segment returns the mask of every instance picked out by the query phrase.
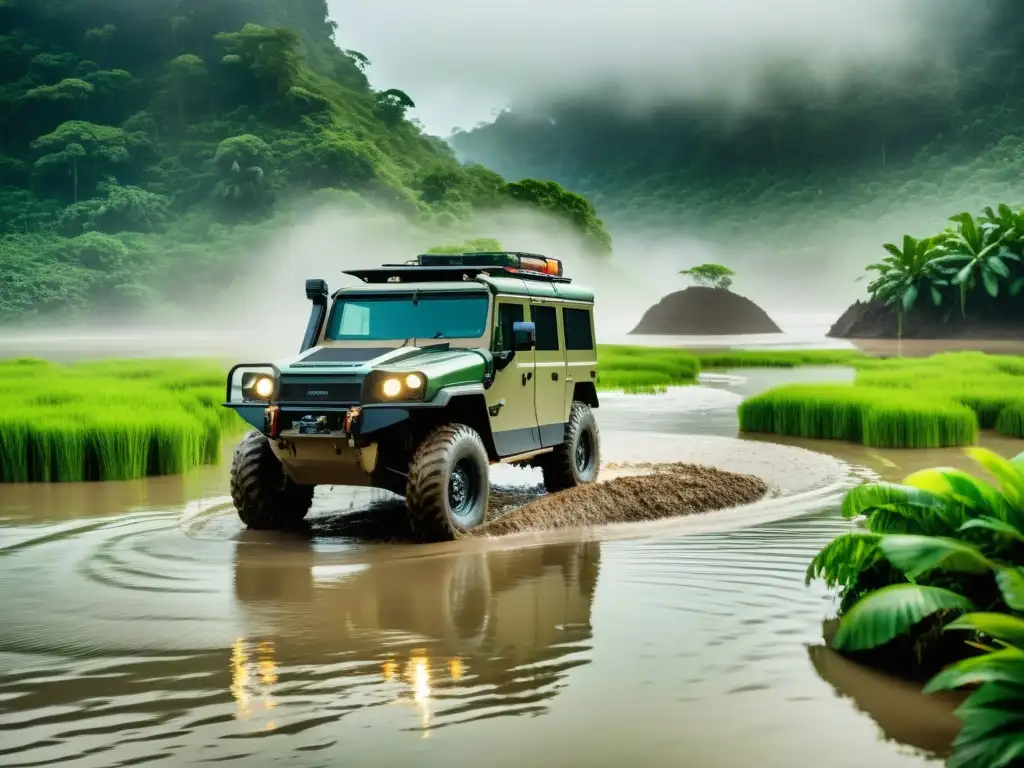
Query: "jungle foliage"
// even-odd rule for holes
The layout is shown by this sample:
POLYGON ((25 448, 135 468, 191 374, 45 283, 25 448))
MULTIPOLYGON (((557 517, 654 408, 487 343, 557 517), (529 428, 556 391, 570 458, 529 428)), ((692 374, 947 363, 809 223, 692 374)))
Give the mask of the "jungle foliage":
POLYGON ((884 247, 888 254, 881 262, 869 265, 868 270, 877 272, 878 276, 867 286, 870 298, 894 309, 899 316, 901 329, 903 313, 911 312, 921 299, 940 309, 945 309, 944 317, 948 320, 953 311, 966 318, 968 303, 978 304, 990 314, 1001 309, 1007 317, 1021 317, 1020 293, 1024 286, 1024 211, 1000 203, 997 207, 986 207, 979 218, 965 211, 950 218, 953 224, 934 236, 918 239, 906 234, 901 245, 887 243, 884 247))
POLYGON ((903 206, 934 210, 950 206, 978 209, 1002 190, 1013 190, 1024 170, 1024 6, 1009 0, 978 0, 971 5, 979 25, 951 45, 943 45, 944 66, 923 71, 899 88, 892 77, 854 83, 833 93, 781 84, 771 92, 770 107, 738 118, 707 104, 671 105, 643 117, 619 106, 608 91, 574 99, 564 98, 535 112, 512 109, 488 124, 455 132, 451 141, 461 156, 507 174, 542 175, 573 187, 594 202, 612 225, 670 225, 732 246, 745 237, 755 246, 782 239, 797 246, 806 242, 809 225, 854 221, 896 226, 903 206))
POLYGON ((971 693, 956 712, 963 723, 948 764, 960 768, 1006 768, 1024 764, 1024 453, 1008 460, 986 449, 971 448, 972 456, 996 482, 996 486, 959 470, 940 468, 919 471, 898 484, 870 483, 851 490, 843 501, 843 516, 861 521, 863 529, 838 537, 818 554, 807 571, 808 580, 819 579, 842 591, 841 619, 832 643, 835 649, 846 654, 907 652, 931 677, 925 692, 969 687, 971 693))
POLYGON ((511 183, 478 164, 461 165, 446 142, 425 134, 406 114, 415 101, 399 89, 373 90, 367 78, 368 56, 336 46, 337 23, 330 20, 325 0, 1 0, 0 11, 0 322, 36 315, 76 314, 101 306, 113 313, 215 295, 240 267, 247 244, 263 241, 311 196, 315 201, 358 209, 373 206, 403 214, 413 224, 442 232, 467 222, 478 212, 504 204, 539 207, 573 224, 602 253, 611 247, 607 232, 589 202, 554 183, 529 179, 511 183))

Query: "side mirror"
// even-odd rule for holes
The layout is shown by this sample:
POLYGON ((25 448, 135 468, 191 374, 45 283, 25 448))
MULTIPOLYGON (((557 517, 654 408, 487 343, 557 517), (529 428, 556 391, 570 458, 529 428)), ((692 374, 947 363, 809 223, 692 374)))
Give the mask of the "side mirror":
POLYGON ((535 323, 531 322, 514 322, 512 327, 513 337, 513 349, 516 351, 530 351, 534 349, 536 345, 536 330, 535 323))

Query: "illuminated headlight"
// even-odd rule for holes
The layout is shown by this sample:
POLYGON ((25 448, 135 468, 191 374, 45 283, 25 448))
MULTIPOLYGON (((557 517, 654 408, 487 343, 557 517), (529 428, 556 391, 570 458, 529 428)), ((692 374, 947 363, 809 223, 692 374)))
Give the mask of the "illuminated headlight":
POLYGON ((407 401, 423 399, 426 380, 420 372, 404 374, 382 372, 370 388, 371 397, 375 399, 382 399, 388 401, 407 401))
POLYGON ((247 399, 269 400, 274 393, 275 386, 273 377, 263 373, 252 372, 248 372, 243 375, 242 383, 242 387, 243 396, 247 399))

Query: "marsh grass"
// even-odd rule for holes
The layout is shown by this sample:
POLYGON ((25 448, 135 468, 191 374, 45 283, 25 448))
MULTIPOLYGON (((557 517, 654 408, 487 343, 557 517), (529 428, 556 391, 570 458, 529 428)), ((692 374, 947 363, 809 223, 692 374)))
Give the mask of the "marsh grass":
POLYGON ((596 383, 600 390, 620 390, 635 394, 649 394, 662 392, 673 386, 683 386, 695 383, 700 371, 700 363, 694 355, 685 350, 614 345, 601 345, 598 350, 599 367, 596 383))
POLYGON ((1006 436, 1024 437, 1024 359, 973 352, 958 352, 913 359, 866 359, 855 361, 856 375, 853 384, 839 384, 822 387, 795 385, 779 387, 747 400, 738 409, 741 431, 773 433, 813 438, 846 440, 874 447, 903 448, 930 448, 975 444, 979 429, 995 429, 1006 436))
POLYGON ((220 406, 227 367, 214 361, 174 360, 136 360, 60 365, 32 359, 0 361, 0 482, 54 482, 128 480, 152 475, 176 474, 219 460, 222 437, 243 427, 236 414, 220 406))

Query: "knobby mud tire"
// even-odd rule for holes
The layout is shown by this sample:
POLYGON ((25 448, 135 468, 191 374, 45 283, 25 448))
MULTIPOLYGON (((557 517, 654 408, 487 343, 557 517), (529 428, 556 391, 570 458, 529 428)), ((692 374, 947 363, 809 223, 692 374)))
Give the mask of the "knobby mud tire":
POLYGON ((247 435, 235 449, 231 467, 231 496, 240 519, 249 528, 255 530, 285 530, 299 528, 311 506, 315 488, 296 484, 286 476, 280 462, 273 452, 266 436, 255 430, 247 435))
POLYGON ((552 453, 542 457, 541 467, 543 475, 544 486, 547 492, 553 493, 596 482, 600 467, 600 434, 591 408, 583 402, 573 401, 564 439, 552 453), (580 447, 581 440, 589 442, 588 462, 581 468, 577 460, 577 451, 580 447))
POLYGON ((486 521, 489 501, 489 457, 480 435, 471 427, 461 424, 449 424, 437 428, 427 435, 415 451, 410 465, 406 490, 406 500, 410 524, 415 538, 422 542, 447 541, 455 539, 486 521), (476 476, 471 479, 472 487, 467 493, 468 506, 458 515, 452 504, 451 491, 452 475, 458 465, 460 473, 468 471, 476 476))

